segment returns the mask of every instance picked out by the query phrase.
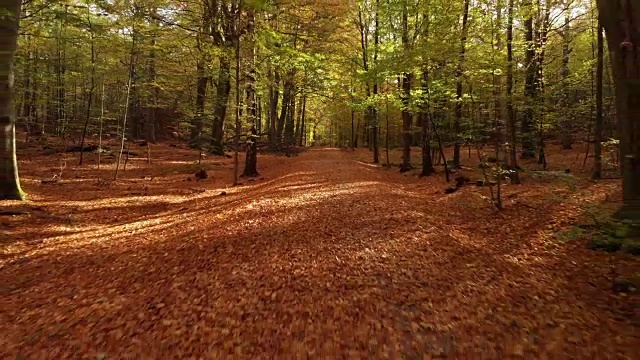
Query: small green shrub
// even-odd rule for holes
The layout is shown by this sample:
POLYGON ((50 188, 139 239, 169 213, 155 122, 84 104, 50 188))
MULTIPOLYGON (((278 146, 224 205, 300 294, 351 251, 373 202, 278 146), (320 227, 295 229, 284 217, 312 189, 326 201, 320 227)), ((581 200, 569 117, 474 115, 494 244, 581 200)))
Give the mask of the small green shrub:
POLYGON ((579 238, 585 234, 586 232, 583 228, 577 227, 573 227, 571 228, 566 230, 559 233, 555 237, 557 241, 562 242, 566 242, 574 240, 579 238))
POLYGON ((620 250, 623 244, 623 240, 601 235, 590 240, 587 244, 588 249, 597 250, 608 252, 616 252, 620 250))

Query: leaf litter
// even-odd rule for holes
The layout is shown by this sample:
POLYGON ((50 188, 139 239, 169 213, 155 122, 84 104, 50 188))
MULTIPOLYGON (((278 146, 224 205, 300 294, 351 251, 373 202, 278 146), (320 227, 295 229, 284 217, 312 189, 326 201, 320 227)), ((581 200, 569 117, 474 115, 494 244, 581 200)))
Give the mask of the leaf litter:
POLYGON ((640 344, 637 319, 628 314, 637 310, 637 296, 611 292, 611 272, 638 273, 638 263, 634 258, 588 251, 580 241, 560 244, 551 240, 553 234, 579 217, 580 201, 600 202, 619 188, 612 182, 588 184, 569 194, 559 185, 531 181, 519 187, 505 187, 506 209, 498 214, 491 207, 482 188, 467 187, 452 195, 441 194, 446 185, 440 176, 420 179, 371 166, 361 161, 367 151, 311 150, 291 159, 268 155, 260 157, 262 179, 229 188, 231 162, 219 160, 207 179, 197 183, 186 181, 190 168, 178 164, 186 155, 179 150, 158 148, 154 166, 132 164, 119 182, 95 182, 96 170, 89 165, 76 169, 67 183, 38 184, 43 159, 35 159, 23 168, 24 185, 31 196, 29 205, 9 203, 2 208, 23 211, 0 218, 3 228, 0 264, 0 355, 4 358, 168 358, 329 358, 633 358, 640 344), (552 191, 562 195, 550 201, 552 191))

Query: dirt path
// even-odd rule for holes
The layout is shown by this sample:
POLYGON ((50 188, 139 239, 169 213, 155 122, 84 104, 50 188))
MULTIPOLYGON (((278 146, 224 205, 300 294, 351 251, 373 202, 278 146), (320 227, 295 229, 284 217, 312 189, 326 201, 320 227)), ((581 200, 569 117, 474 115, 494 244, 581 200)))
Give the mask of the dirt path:
MULTIPOLYGON (((625 320, 623 300, 611 294, 605 255, 547 242, 539 230, 562 214, 551 208, 532 214, 531 208, 515 208, 498 217, 473 188, 445 197, 441 179, 416 179, 359 162, 347 151, 311 150, 295 158, 271 159, 261 168, 266 179, 230 189, 221 197, 219 186, 199 184, 190 194, 134 195, 120 199, 91 199, 90 194, 66 204, 69 220, 56 218, 39 236, 7 246, 0 270, 0 356, 5 359, 22 353, 27 359, 94 357, 105 353, 107 358, 184 358, 192 356, 215 358, 230 356, 241 358, 416 358, 446 356, 465 358, 546 357, 555 358, 630 358, 639 344, 638 328, 625 320)), ((54 199, 41 197, 43 205, 54 199)))

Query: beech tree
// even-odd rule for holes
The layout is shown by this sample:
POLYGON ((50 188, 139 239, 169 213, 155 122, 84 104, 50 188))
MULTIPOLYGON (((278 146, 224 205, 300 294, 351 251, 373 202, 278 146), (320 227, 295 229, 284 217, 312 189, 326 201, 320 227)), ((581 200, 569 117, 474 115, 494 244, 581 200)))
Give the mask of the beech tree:
POLYGON ((0 200, 22 200, 23 196, 19 179, 16 152, 15 117, 12 98, 14 81, 13 66, 17 44, 19 24, 22 3, 18 0, 9 0, 0 5, 0 125, 1 129, 0 134, 0 200))
POLYGON ((602 25, 606 33, 606 37, 611 58, 615 87, 617 117, 620 140, 620 156, 622 164, 623 182, 623 198, 624 204, 619 213, 621 217, 626 218, 640 220, 640 0, 597 0, 602 25))

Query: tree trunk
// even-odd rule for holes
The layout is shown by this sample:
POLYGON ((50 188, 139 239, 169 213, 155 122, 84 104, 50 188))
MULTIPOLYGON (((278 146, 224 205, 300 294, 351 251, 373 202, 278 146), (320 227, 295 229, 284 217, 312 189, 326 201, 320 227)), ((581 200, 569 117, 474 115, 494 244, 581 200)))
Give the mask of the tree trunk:
POLYGON ((277 110, 279 99, 280 94, 279 89, 280 76, 278 71, 274 71, 273 80, 269 87, 269 141, 272 149, 276 149, 277 145, 277 110))
POLYGON ((536 104, 537 90, 536 86, 537 66, 537 62, 535 58, 536 46, 534 41, 533 18, 533 5, 531 1, 526 1, 522 7, 527 13, 524 23, 525 29, 525 63, 526 67, 525 72, 525 82, 524 93, 527 103, 523 115, 521 127, 522 135, 522 147, 521 158, 535 158, 534 133, 534 107, 536 104))
POLYGON ((91 65, 90 82, 90 86, 88 95, 86 115, 81 139, 79 165, 83 165, 83 160, 84 152, 83 150, 85 142, 88 126, 89 125, 92 107, 93 96, 95 88, 95 66, 96 61, 94 41, 93 28, 91 23, 90 16, 87 17, 89 26, 91 46, 91 65))
POLYGON ((299 142, 299 146, 305 146, 304 140, 305 138, 306 130, 305 126, 306 126, 305 122, 306 118, 306 100, 307 98, 305 94, 302 99, 301 121, 301 125, 299 142))
POLYGON ((515 172, 511 175, 512 183, 520 184, 519 174, 517 168, 517 157, 516 153, 517 135, 517 131, 516 122, 513 105, 513 74, 514 70, 513 49, 513 14, 514 0, 509 0, 508 9, 507 42, 507 59, 506 82, 506 86, 507 102, 506 106, 507 110, 507 119, 506 123, 508 124, 510 143, 509 149, 510 159, 510 169, 515 172))
POLYGON ((401 113, 402 117, 403 143, 403 155, 402 164, 400 170, 402 172, 408 171, 412 168, 410 154, 411 150, 410 147, 412 143, 412 135, 411 131, 412 121, 412 115, 409 108, 412 74, 410 73, 403 73, 402 78, 402 86, 403 90, 402 95, 403 108, 401 113))
POLYGON ((16 154, 15 119, 12 97, 13 83, 13 64, 17 45, 18 31, 21 7, 21 1, 17 0, 4 1, 2 7, 4 19, 0 23, 0 125, 1 129, 0 134, 0 200, 23 200, 23 193, 20 186, 16 154))
MULTIPOLYGON (((153 20, 152 23, 154 30, 151 35, 150 45, 148 73, 149 78, 148 82, 150 83, 149 95, 151 98, 147 103, 147 111, 145 125, 145 140, 149 143, 155 143, 156 139, 155 130, 157 122, 156 115, 156 111, 158 106, 159 88, 156 83, 157 76, 156 67, 156 53, 155 49, 157 44, 156 35, 157 20, 153 20)), ((155 14, 158 10, 152 8, 152 12, 155 14)))
MULTIPOLYGON (((202 135, 204 127, 204 111, 206 96, 207 86, 210 80, 210 78, 205 75, 204 59, 200 58, 197 63, 197 72, 196 93, 195 106, 196 112, 191 134, 191 140, 199 140, 202 135)), ((202 144, 198 144, 199 148, 202 144)))
POLYGON ((285 144, 287 148, 291 147, 291 146, 295 145, 295 133, 294 135, 295 127, 294 123, 295 121, 296 107, 296 103, 295 88, 291 90, 292 94, 289 103, 289 108, 287 112, 284 133, 285 144))
MULTIPOLYGON (((379 0, 376 0, 376 2, 374 32, 374 48, 373 63, 375 74, 374 73, 373 92, 374 99, 378 94, 378 89, 377 66, 379 46, 379 0)), ((379 164, 379 131, 378 110, 374 105, 371 109, 371 127, 372 131, 371 136, 372 136, 373 164, 379 164)))
MULTIPOLYGON (((412 168, 410 156, 412 140, 412 135, 411 131, 412 123, 412 115, 409 108, 412 76, 412 72, 403 72, 401 76, 402 78, 401 84, 402 88, 402 100, 403 106, 402 110, 403 150, 403 155, 402 164, 400 168, 401 173, 408 171, 412 168)), ((405 53, 409 51, 411 46, 409 42, 408 6, 405 0, 402 15, 402 42, 405 53)))
MULTIPOLYGON (((502 80, 502 75, 497 73, 496 71, 492 71, 494 106, 494 113, 492 138, 496 153, 495 156, 501 163, 506 160, 500 156, 504 153, 501 150, 506 141, 502 118, 502 102, 501 98, 502 80)), ((502 0, 498 0, 496 4, 496 26, 493 27, 492 33, 494 34, 495 42, 495 49, 498 53, 502 53, 503 46, 500 33, 502 30, 502 18, 503 4, 502 0)))
POLYGON ((241 37, 238 31, 239 27, 242 1, 240 0, 237 4, 238 8, 237 9, 235 21, 235 28, 236 30, 234 34, 235 52, 235 118, 234 141, 233 140, 234 148, 234 153, 233 157, 234 161, 234 171, 233 186, 238 185, 239 165, 239 147, 241 132, 241 99, 240 76, 240 55, 241 37))
POLYGON ((283 134, 287 119, 287 113, 289 109, 291 99, 292 89, 293 84, 291 82, 288 76, 283 85, 283 93, 282 104, 280 113, 277 124, 276 131, 276 137, 277 147, 280 147, 283 143, 283 134))
POLYGON ((254 27, 255 15, 253 10, 249 10, 248 15, 249 23, 247 41, 249 45, 249 68, 246 87, 246 103, 248 115, 248 119, 251 126, 246 148, 245 166, 241 177, 254 177, 259 175, 257 169, 257 142, 259 138, 258 133, 259 124, 255 84, 256 80, 255 57, 256 56, 254 37, 254 27))
POLYGON ((428 99, 426 94, 428 94, 429 71, 425 63, 421 84, 422 89, 425 102, 421 106, 420 118, 422 129, 422 147, 421 151, 422 159, 422 167, 421 176, 428 176, 436 172, 432 162, 431 151, 430 124, 430 118, 429 120, 430 113, 428 105, 428 99))
POLYGON ((224 122, 226 117, 227 107, 231 86, 230 75, 230 62, 226 55, 222 54, 220 59, 218 79, 216 85, 216 97, 214 115, 212 130, 212 146, 211 153, 218 155, 224 155, 224 122))
POLYGON ((623 206, 618 215, 623 218, 640 220, 640 55, 639 48, 640 44, 640 0, 598 0, 598 6, 600 13, 602 24, 606 32, 614 76, 617 114, 623 177, 623 206))
POLYGON ((600 16, 598 16, 597 25, 597 45, 595 85, 596 87, 596 110, 595 119, 594 142, 594 162, 593 179, 602 179, 602 152, 603 130, 603 87, 604 53, 604 42, 603 31, 600 16))
POLYGON ((355 146, 356 144, 355 139, 357 136, 355 128, 355 112, 353 108, 353 106, 350 111, 351 117, 351 137, 350 142, 351 150, 355 150, 355 146))
POLYGON ((298 140, 300 137, 300 131, 302 112, 301 114, 302 108, 302 100, 303 102, 302 96, 300 96, 298 101, 298 105, 296 106, 296 110, 297 112, 295 116, 294 142, 297 146, 298 140))
POLYGON ((56 129, 57 135, 62 137, 64 140, 65 134, 66 108, 66 104, 65 73, 65 65, 62 64, 63 60, 59 59, 56 68, 56 107, 55 111, 56 123, 56 129))
MULTIPOLYGON (((569 65, 571 48, 570 50, 570 40, 569 35, 571 15, 568 3, 565 8, 565 18, 562 33, 563 40, 562 45, 562 65, 561 69, 562 87, 561 99, 559 109, 568 109, 570 105, 569 86, 568 82, 570 73, 569 65)), ((562 148, 566 150, 572 149, 573 137, 572 125, 571 112, 560 114, 561 118, 560 125, 561 138, 562 148)))
POLYGON ((463 110, 462 106, 463 84, 463 79, 464 63, 468 28, 469 0, 465 0, 464 5, 462 23, 462 31, 460 41, 460 50, 458 62, 458 66, 456 72, 456 97, 455 112, 456 116, 454 122, 454 138, 455 140, 454 145, 453 166, 457 168, 460 167, 461 126, 463 110))
MULTIPOLYGON (((536 67, 535 65, 536 75, 534 83, 536 88, 536 94, 535 103, 541 103, 538 119, 544 119, 544 114, 546 110, 544 93, 545 89, 545 82, 543 68, 545 60, 546 50, 545 52, 548 35, 548 31, 550 27, 550 7, 546 0, 543 7, 541 4, 541 0, 538 0, 538 11, 544 8, 544 15, 541 19, 538 15, 539 22, 539 26, 536 32, 536 43, 537 55, 535 59, 536 67)), ((545 148, 543 122, 539 120, 538 125, 538 129, 539 153, 538 164, 542 164, 545 171, 547 167, 545 148)))

